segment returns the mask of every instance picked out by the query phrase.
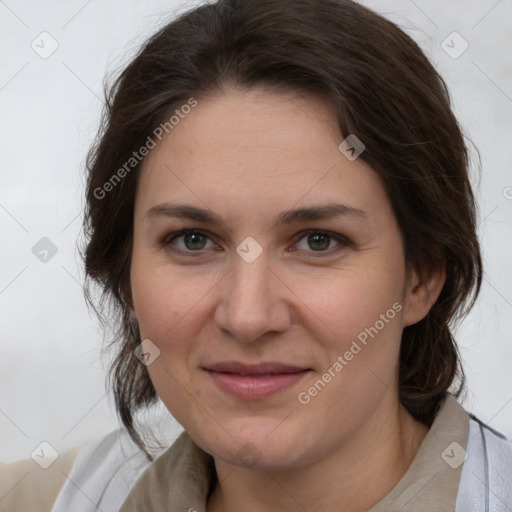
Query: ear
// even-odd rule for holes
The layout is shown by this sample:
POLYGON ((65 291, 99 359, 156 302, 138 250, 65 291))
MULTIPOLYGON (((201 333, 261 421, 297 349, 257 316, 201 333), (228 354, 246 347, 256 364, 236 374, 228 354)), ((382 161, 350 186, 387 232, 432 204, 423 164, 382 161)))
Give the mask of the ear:
POLYGON ((444 267, 437 267, 427 270, 423 270, 421 273, 415 270, 411 270, 404 292, 404 301, 403 326, 412 325, 422 320, 428 313, 440 295, 446 279, 446 273, 444 267))

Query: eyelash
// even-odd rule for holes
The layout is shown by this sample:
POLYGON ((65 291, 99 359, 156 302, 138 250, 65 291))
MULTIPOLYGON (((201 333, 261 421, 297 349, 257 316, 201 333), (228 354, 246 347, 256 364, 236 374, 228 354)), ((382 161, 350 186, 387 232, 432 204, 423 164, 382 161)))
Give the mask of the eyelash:
MULTIPOLYGON (((314 257, 319 257, 332 254, 340 250, 345 247, 349 247, 353 246, 352 242, 342 235, 328 231, 312 229, 302 231, 295 236, 295 244, 296 244, 309 235, 316 234, 326 235, 339 244, 339 245, 332 249, 328 249, 324 251, 306 251, 314 257)), ((188 234, 196 234, 204 236, 209 240, 213 242, 208 233, 200 230, 192 229, 185 229, 180 231, 171 233, 165 236, 161 242, 162 247, 166 249, 170 249, 174 252, 184 255, 195 257, 199 257, 204 255, 204 249, 195 250, 185 250, 178 248, 172 244, 176 239, 188 234)))

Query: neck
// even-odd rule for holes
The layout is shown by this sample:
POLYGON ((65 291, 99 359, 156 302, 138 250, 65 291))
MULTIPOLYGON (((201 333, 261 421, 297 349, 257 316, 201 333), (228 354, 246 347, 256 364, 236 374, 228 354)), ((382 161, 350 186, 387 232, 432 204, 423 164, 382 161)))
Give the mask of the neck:
POLYGON ((216 458, 215 463, 218 480, 207 502, 207 512, 232 512, 240 510, 247 512, 269 512, 282 510, 320 512, 336 511, 351 512, 364 512, 379 502, 393 489, 407 471, 428 431, 428 427, 416 421, 399 403, 392 414, 385 418, 378 414, 334 452, 308 466, 281 471, 270 471, 234 466, 216 458))

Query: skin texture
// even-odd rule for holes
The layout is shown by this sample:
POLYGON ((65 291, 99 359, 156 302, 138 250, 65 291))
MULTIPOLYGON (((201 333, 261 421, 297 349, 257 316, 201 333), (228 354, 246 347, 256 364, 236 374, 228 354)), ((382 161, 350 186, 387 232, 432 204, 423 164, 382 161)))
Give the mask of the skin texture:
POLYGON ((198 100, 198 104, 145 159, 136 199, 131 284, 134 311, 143 337, 156 345, 161 353, 147 368, 161 400, 199 446, 213 455, 219 480, 208 502, 208 511, 336 510, 363 511, 377 503, 396 485, 409 466, 429 428, 415 421, 398 402, 398 359, 402 328, 422 320, 440 293, 445 277, 441 269, 419 278, 420 272, 407 272, 401 234, 380 178, 361 158, 350 162, 337 148, 342 140, 330 107, 314 97, 257 90, 243 91, 227 90, 198 100), (203 367, 221 361, 252 363, 275 361, 311 369, 297 385, 261 400, 239 400, 219 390, 203 367), (299 402, 298 394, 308 390, 350 347, 353 341, 398 302, 400 309, 307 405, 299 402), (273 228, 273 220, 281 211, 338 202, 365 211, 365 217, 345 215, 325 220, 306 220, 273 228), (219 224, 146 213, 160 203, 187 204, 211 210, 223 220, 219 224), (248 235, 257 240, 263 252, 249 264, 235 250, 248 235), (308 229, 338 234, 349 240, 346 244, 322 236, 328 247, 321 250, 301 232, 308 229), (202 230, 206 236, 186 246, 184 236, 170 240, 169 235, 184 229, 202 230), (248 453, 253 456, 249 468, 242 458, 248 453))

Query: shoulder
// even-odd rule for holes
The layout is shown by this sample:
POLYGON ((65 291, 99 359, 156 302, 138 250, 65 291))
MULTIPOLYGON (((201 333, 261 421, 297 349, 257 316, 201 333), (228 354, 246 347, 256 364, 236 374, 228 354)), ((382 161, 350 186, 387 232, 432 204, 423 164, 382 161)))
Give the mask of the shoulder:
POLYGON ((480 510, 501 511, 512 505, 512 441, 470 413, 468 437, 464 463, 463 463, 457 507, 456 511, 475 511, 480 510))
POLYGON ((50 511, 56 499, 66 480, 65 475, 69 473, 78 453, 78 448, 74 448, 59 455, 51 465, 45 468, 40 466, 31 458, 9 463, 0 463, 0 512, 23 512, 27 511, 36 512, 43 512, 50 511))
POLYGON ((0 465, 0 512, 67 512, 75 510, 82 512, 102 510, 116 510, 122 502, 139 475, 150 462, 144 453, 131 440, 125 430, 119 429, 104 435, 96 436, 81 446, 60 455, 54 463, 46 469, 40 469, 32 459, 0 465))
POLYGON ((72 468, 55 502, 52 512, 68 512, 72 510, 79 510, 83 512, 102 510, 118 510, 135 482, 144 469, 151 463, 141 449, 137 447, 124 429, 118 429, 105 436, 93 439, 79 450, 72 468))

